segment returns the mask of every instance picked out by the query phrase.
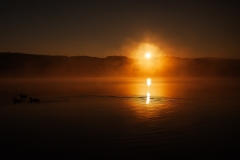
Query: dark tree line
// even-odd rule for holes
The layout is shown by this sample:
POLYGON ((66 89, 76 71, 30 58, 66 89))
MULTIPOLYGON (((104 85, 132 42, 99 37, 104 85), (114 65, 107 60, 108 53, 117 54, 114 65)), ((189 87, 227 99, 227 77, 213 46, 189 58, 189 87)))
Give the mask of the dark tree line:
POLYGON ((111 56, 103 58, 84 56, 72 56, 74 57, 60 56, 38 55, 19 53, 0 53, 0 75, 2 78, 13 77, 102 77, 115 76, 122 77, 127 76, 131 77, 136 76, 155 76, 178 77, 240 77, 240 60, 236 59, 212 58, 190 58, 168 57, 155 58, 147 62, 152 64, 150 67, 146 68, 144 62, 139 63, 138 60, 129 58, 124 56, 111 56))

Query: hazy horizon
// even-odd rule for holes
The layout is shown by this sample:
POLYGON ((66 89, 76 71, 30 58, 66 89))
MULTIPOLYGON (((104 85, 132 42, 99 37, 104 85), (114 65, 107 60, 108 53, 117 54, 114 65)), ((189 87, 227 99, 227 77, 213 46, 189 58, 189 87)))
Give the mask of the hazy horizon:
POLYGON ((141 77, 145 76, 160 77, 240 77, 240 60, 238 59, 212 58, 214 57, 202 58, 183 58, 170 56, 154 57, 150 53, 143 55, 141 59, 135 59, 124 56, 109 56, 105 58, 86 56, 61 56, 39 55, 19 53, 0 53, 0 74, 2 78, 11 77, 61 77, 133 77, 141 77))
MULTIPOLYGON (((49 56, 56 56, 73 57, 82 57, 86 56, 87 57, 100 58, 115 57, 113 56, 120 57, 126 57, 132 59, 145 59, 145 57, 144 56, 137 58, 129 56, 122 54, 111 54, 102 56, 86 55, 88 54, 69 55, 55 54, 57 55, 52 54, 36 53, 19 52, 0 51, 0 54, 23 54, 32 55, 49 56)), ((158 58, 168 57, 179 58, 194 59, 209 58, 226 59, 236 59, 236 60, 240 59, 240 57, 236 58, 232 57, 228 57, 214 56, 198 56, 194 57, 182 56, 166 55, 158 55, 154 57, 151 57, 151 59, 158 58)))

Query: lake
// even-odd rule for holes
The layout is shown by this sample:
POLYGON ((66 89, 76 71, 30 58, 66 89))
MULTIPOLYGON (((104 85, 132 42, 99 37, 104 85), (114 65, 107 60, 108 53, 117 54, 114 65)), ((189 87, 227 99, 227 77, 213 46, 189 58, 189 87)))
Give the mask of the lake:
POLYGON ((125 159, 178 159, 183 158, 187 159, 226 158, 239 157, 240 113, 240 79, 185 79, 144 77, 146 78, 95 78, 73 79, 16 79, 0 80, 0 91, 1 159, 58 159, 77 159, 81 158, 88 159, 98 158, 125 159), (20 93, 29 96, 18 103, 13 104, 13 96, 20 100, 20 93), (30 103, 29 97, 40 99, 38 103, 30 103))

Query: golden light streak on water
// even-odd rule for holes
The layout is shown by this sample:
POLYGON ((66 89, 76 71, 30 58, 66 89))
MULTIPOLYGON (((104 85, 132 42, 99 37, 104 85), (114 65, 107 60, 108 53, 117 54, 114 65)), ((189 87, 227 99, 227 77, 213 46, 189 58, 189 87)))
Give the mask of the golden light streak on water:
POLYGON ((151 84, 151 78, 147 78, 147 86, 149 87, 151 84))
POLYGON ((150 92, 148 90, 146 100, 146 104, 149 104, 150 102, 150 92))
POLYGON ((148 88, 146 100, 146 104, 149 104, 150 102, 150 88, 151 82, 151 78, 147 78, 147 84, 148 88))

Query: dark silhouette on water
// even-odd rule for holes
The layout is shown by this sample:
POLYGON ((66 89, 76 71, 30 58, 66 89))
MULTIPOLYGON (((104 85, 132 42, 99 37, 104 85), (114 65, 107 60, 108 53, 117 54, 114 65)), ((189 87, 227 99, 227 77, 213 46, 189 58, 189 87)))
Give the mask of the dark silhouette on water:
POLYGON ((27 98, 27 95, 20 94, 20 99, 22 99, 27 98))
POLYGON ((30 103, 35 102, 40 102, 40 99, 38 99, 34 98, 34 99, 30 97, 29 100, 30 98, 30 103))
POLYGON ((13 100, 14 106, 16 103, 20 103, 22 101, 18 99, 17 100, 14 96, 13 100))

